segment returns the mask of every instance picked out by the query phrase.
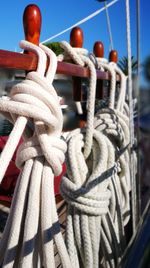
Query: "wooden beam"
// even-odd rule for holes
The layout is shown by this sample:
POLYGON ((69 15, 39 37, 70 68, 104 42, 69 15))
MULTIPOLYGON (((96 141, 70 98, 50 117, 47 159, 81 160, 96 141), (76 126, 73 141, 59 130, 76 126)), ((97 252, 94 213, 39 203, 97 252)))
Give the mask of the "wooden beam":
MULTIPOLYGON (((4 50, 0 50, 0 68, 13 69, 19 70, 32 71, 36 70, 37 64, 37 56, 35 55, 29 55, 21 53, 8 51, 4 50)), ((62 74, 70 76, 74 76, 78 77, 89 78, 90 76, 90 72, 88 68, 79 66, 75 64, 63 62, 58 62, 57 71, 58 74, 62 74)), ((109 74, 108 73, 97 70, 97 79, 105 80, 109 80, 110 78, 109 74)))

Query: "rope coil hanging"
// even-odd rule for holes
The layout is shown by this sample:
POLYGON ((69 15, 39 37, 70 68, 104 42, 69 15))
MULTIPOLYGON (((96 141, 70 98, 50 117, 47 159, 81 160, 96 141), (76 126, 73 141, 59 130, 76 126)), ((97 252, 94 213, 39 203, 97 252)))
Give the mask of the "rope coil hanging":
MULTIPOLYGON (((0 262, 3 267, 49 267, 50 262, 54 268, 55 264, 53 242, 54 238, 60 256, 63 267, 71 267, 70 260, 61 233, 56 208, 54 192, 54 175, 60 174, 62 170, 62 164, 65 158, 64 154, 66 150, 66 143, 60 138, 63 122, 61 109, 59 103, 59 99, 52 85, 57 65, 57 59, 54 53, 43 45, 40 45, 40 48, 24 40, 20 45, 24 49, 35 52, 39 56, 39 61, 37 71, 28 73, 25 81, 15 86, 12 90, 10 100, 0 100, 0 110, 7 114, 15 121, 23 124, 22 131, 29 120, 32 127, 33 131, 25 131, 24 142, 19 148, 17 158, 17 164, 22 170, 17 183, 11 209, 3 236, 0 242, 0 262), (47 56, 51 63, 45 75, 47 56)), ((2 158, 0 164, 1 168, 3 165, 2 158)), ((11 136, 10 141, 13 141, 13 136, 11 136)), ((7 163, 10 159, 5 159, 7 163)))
MULTIPOLYGON (((29 266, 36 267, 41 266, 48 267, 49 263, 55 268, 53 237, 57 246, 63 267, 81 267, 97 267, 101 264, 107 267, 116 267, 119 263, 125 247, 124 234, 124 227, 128 221, 129 199, 130 182, 125 164, 128 159, 128 154, 125 150, 129 143, 128 118, 120 111, 123 106, 125 93, 120 94, 116 110, 114 110, 115 102, 115 73, 116 67, 108 66, 105 61, 102 67, 108 69, 112 75, 110 98, 108 109, 101 110, 94 119, 94 113, 96 82, 96 71, 93 63, 87 56, 87 51, 82 49, 73 49, 67 44, 63 42, 63 48, 67 48, 77 64, 87 65, 91 72, 91 76, 88 100, 87 128, 82 131, 77 129, 69 134, 66 141, 68 148, 66 157, 67 165, 67 177, 62 178, 61 189, 62 195, 68 203, 68 210, 66 234, 66 248, 60 230, 55 204, 53 177, 61 172, 61 166, 64 161, 64 154, 66 150, 66 144, 60 138, 62 126, 62 116, 57 95, 51 84, 56 70, 56 58, 51 51, 41 45, 37 52, 36 47, 24 41, 21 46, 26 49, 36 51, 43 60, 39 62, 37 72, 28 73, 26 80, 12 89, 10 100, 1 100, 0 109, 10 117, 18 123, 23 119, 23 131, 25 126, 25 122, 30 121, 31 130, 28 126, 24 134, 25 140, 18 150, 17 159, 17 165, 23 169, 17 184, 11 210, 0 246, 0 261, 3 267, 7 266, 24 267, 29 266), (45 76, 46 58, 43 49, 50 60, 51 64, 45 76), (16 115, 23 115, 18 119, 16 115), (41 68, 40 62, 45 67, 41 68), (36 84, 37 90, 33 90, 36 84), (35 176, 37 181, 35 185, 35 176), (22 103, 22 111, 20 103, 22 103)), ((14 139, 11 135, 10 141, 14 139)))
POLYGON ((1 156, 0 165, 2 171, 0 181, 23 132, 24 142, 19 148, 16 161, 17 165, 22 171, 17 184, 11 210, 0 246, 0 266, 5 267, 43 267, 55 266, 53 240, 55 241, 63 267, 97 267, 101 265, 107 267, 114 267, 118 266, 125 248, 124 233, 124 226, 128 223, 130 210, 129 201, 129 193, 131 189, 128 164, 129 158, 128 145, 130 141, 129 137, 128 106, 125 101, 125 95, 126 79, 118 67, 113 63, 108 64, 106 60, 97 59, 98 67, 108 71, 111 76, 111 86, 108 107, 99 111, 94 118, 96 79, 96 72, 95 67, 89 56, 88 51, 84 49, 74 49, 65 42, 61 43, 67 54, 77 64, 88 67, 91 73, 89 90, 88 94, 87 125, 86 129, 73 131, 67 136, 66 143, 60 138, 62 129, 62 115, 58 97, 52 85, 56 70, 57 62, 55 55, 42 45, 38 48, 25 41, 20 44, 23 49, 30 50, 38 54, 39 62, 37 71, 29 73, 24 82, 13 88, 9 100, 0 99, 0 110, 9 120, 14 122, 14 128, 1 156), (66 248, 60 230, 55 202, 53 181, 54 175, 60 174, 65 157, 66 149, 67 176, 62 179, 61 188, 62 195, 68 204, 68 210, 66 236, 66 248), (120 75, 121 79, 120 93, 117 99, 116 88, 116 73, 120 75), (45 74, 47 57, 51 63, 45 74))
MULTIPOLYGON (((125 247, 124 236, 124 226, 128 221, 129 217, 125 214, 129 212, 129 200, 130 182, 128 169, 124 170, 125 165, 124 160, 124 156, 116 157, 116 152, 118 149, 118 144, 115 148, 110 136, 117 136, 119 131, 120 144, 123 145, 120 149, 125 150, 129 143, 128 120, 126 116, 121 113, 121 111, 114 112, 116 84, 116 68, 104 63, 102 68, 109 70, 111 74, 111 88, 109 104, 109 109, 100 111, 96 116, 94 124, 94 111, 88 107, 94 107, 96 98, 92 98, 92 93, 95 97, 95 83, 92 88, 93 74, 92 70, 89 91, 87 117, 92 114, 92 118, 90 122, 87 119, 87 128, 85 132, 80 130, 73 131, 67 138, 67 146, 68 148, 66 157, 67 165, 67 177, 63 177, 61 185, 61 192, 68 205, 68 209, 66 233, 66 243, 67 247, 73 267, 97 267, 105 263, 106 267, 116 267, 119 263, 125 247), (88 157, 84 155, 86 143, 86 131, 92 134, 91 135, 88 157)), ((83 61, 82 49, 73 48, 64 41, 61 45, 67 54, 78 64, 83 66, 83 61)), ((125 92, 121 92, 117 106, 120 111, 124 103, 125 92)), ((86 57, 84 63, 89 65, 90 71, 93 64, 90 59, 90 65, 86 57)), ((125 91, 126 77, 121 85, 123 90, 125 91)))

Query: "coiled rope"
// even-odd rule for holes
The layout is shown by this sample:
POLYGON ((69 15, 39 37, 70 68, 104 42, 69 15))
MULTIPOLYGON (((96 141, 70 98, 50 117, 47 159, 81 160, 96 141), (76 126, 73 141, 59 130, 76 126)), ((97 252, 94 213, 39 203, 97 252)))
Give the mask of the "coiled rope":
MULTIPOLYGON (((125 247, 124 234, 124 226, 127 222, 129 218, 128 214, 129 212, 129 200, 130 182, 128 168, 125 167, 125 162, 128 158, 128 154, 124 152, 128 145, 129 141, 128 119, 122 112, 124 101, 124 97, 121 101, 122 96, 125 96, 125 92, 120 93, 116 111, 114 108, 115 104, 116 82, 116 71, 117 67, 113 67, 105 63, 102 67, 110 71, 111 75, 111 89, 108 109, 102 110, 97 114, 94 123, 94 112, 96 84, 95 78, 96 74, 93 63, 87 56, 87 52, 82 49, 73 48, 64 41, 61 45, 67 54, 78 64, 82 66, 87 65, 91 72, 88 100, 87 119, 87 128, 84 130, 76 130, 70 133, 66 139, 68 148, 66 156, 67 166, 67 176, 62 178, 61 188, 61 192, 64 198, 68 203, 68 209, 66 233, 66 243, 71 262, 73 267, 100 267, 100 265, 107 267, 116 267, 119 263, 125 247), (87 133, 91 134, 88 140, 87 133)), ((126 84, 123 80, 122 87, 126 84)))
MULTIPOLYGON (((0 242, 0 265, 3 267, 55 267, 53 241, 55 241, 63 267, 70 268, 71 264, 60 229, 56 208, 54 192, 54 175, 60 174, 62 170, 62 164, 65 158, 66 144, 61 138, 63 119, 58 97, 56 92, 52 85, 57 65, 57 59, 54 53, 43 45, 38 47, 26 41, 22 41, 20 44, 23 49, 35 52, 38 57, 38 66, 36 71, 28 73, 25 80, 12 88, 10 100, 0 100, 0 110, 9 118, 14 121, 14 129, 9 139, 9 146, 11 146, 15 139, 18 141, 26 126, 24 134, 24 142, 19 148, 17 155, 17 166, 21 169, 21 173, 18 179, 10 212, 2 238, 0 242), (50 61, 50 65, 45 75, 47 56, 50 61), (16 134, 16 128, 21 130, 16 134)), ((10 157, 15 147, 14 145, 12 150, 7 144, 0 161, 0 166, 2 170, 6 169, 10 157)))
MULTIPOLYGON (((97 268, 101 265, 107 267, 116 267, 119 263, 125 247, 124 234, 124 227, 128 221, 130 181, 128 171, 125 164, 128 159, 127 147, 129 142, 128 119, 123 112, 125 92, 121 92, 116 106, 115 73, 118 67, 105 64, 112 76, 109 105, 107 109, 102 110, 94 117, 96 82, 96 72, 94 64, 88 57, 88 52, 83 49, 73 49, 64 41, 62 45, 71 58, 78 64, 89 67, 91 74, 88 96, 87 125, 85 130, 76 130, 70 133, 66 140, 68 148, 66 157, 67 165, 67 176, 62 178, 61 189, 62 195, 68 203, 68 209, 66 235, 66 248, 61 234, 57 216, 53 186, 53 178, 60 173, 67 145, 60 138, 62 127, 62 116, 57 95, 51 84, 56 70, 56 58, 52 52, 43 46, 37 48, 33 45, 25 41, 21 43, 22 49, 31 50, 38 54, 39 60, 37 71, 28 74, 25 81, 13 88, 10 100, 0 100, 0 109, 8 117, 16 122, 14 129, 20 129, 17 141, 26 127, 24 134, 24 143, 20 146, 17 156, 17 164, 22 170, 16 188, 11 210, 0 245, 0 262, 3 267, 50 267, 55 267, 53 238, 56 243, 63 267, 89 267, 97 268), (45 76, 46 62, 45 52, 51 63, 45 76)), ((5 149, 1 159, 5 161, 5 170, 8 160, 12 153, 8 153, 7 161, 4 157, 7 151, 5 149)), ((10 135, 9 144, 13 141, 13 135, 10 135)), ((1 161, 0 166, 3 166, 1 161)))

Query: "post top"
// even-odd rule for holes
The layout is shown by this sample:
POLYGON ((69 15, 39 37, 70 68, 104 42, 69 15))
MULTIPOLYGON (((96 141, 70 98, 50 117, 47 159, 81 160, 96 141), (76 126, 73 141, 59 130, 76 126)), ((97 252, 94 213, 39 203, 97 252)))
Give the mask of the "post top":
POLYGON ((41 23, 42 19, 40 10, 38 6, 34 4, 30 4, 25 8, 23 16, 23 23, 25 35, 25 39, 28 41, 33 43, 37 45, 39 44, 40 36, 41 27, 41 23))
POLYGON ((83 30, 82 32, 81 28, 77 27, 75 27, 71 30, 70 37, 70 44, 73 48, 74 47, 82 48, 83 44, 83 30))
POLYGON ((111 52, 110 50, 109 56, 109 60, 110 62, 114 62, 117 63, 118 59, 118 52, 116 50, 112 50, 111 52))
POLYGON ((96 41, 93 48, 93 52, 96 57, 98 57, 103 58, 104 56, 104 47, 102 42, 98 41, 96 41))

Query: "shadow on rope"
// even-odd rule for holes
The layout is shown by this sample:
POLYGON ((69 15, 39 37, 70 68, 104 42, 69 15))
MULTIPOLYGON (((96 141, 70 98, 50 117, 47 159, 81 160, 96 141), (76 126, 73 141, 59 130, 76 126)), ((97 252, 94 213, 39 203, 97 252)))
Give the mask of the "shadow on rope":
MULTIPOLYGON (((60 225, 59 221, 58 221, 54 223, 51 228, 48 228, 48 229, 44 231, 43 238, 43 244, 45 244, 51 241, 54 237, 56 235, 61 232, 61 228, 60 230, 61 225, 60 225)), ((23 244, 24 253, 22 257, 24 257, 32 253, 33 252, 38 239, 38 232, 33 238, 27 241, 23 244)), ((14 260, 14 256, 16 256, 19 249, 18 250, 18 245, 15 246, 7 251, 7 262, 4 264, 7 265, 13 261, 14 260)), ((4 266, 0 266, 0 267, 0 268, 4 266)))

